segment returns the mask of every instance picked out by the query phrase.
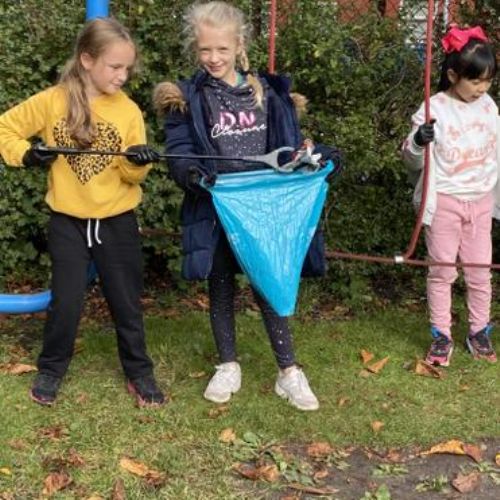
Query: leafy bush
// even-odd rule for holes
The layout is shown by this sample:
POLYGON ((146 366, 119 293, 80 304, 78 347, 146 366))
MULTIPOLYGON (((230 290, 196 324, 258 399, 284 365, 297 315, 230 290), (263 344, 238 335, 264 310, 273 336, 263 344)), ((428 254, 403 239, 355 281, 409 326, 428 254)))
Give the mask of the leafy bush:
MULTIPOLYGON (((303 120, 304 134, 319 142, 336 145, 345 153, 346 169, 333 183, 324 220, 328 246, 333 249, 390 256, 405 250, 414 224, 411 192, 399 154, 400 143, 408 132, 411 115, 423 99, 423 66, 418 53, 407 44, 409 33, 405 24, 371 13, 353 23, 343 24, 338 21, 333 2, 315 2, 315 8, 311 9, 311 0, 297 0, 280 28, 277 39, 277 71, 293 74, 294 89, 310 98, 309 113, 303 120)), ((3 78, 0 94, 0 111, 54 82, 63 63, 70 54, 74 38, 84 19, 84 0, 53 0, 49 2, 26 0, 22 2, 5 2, 0 5, 0 60, 3 78)), ((141 52, 141 70, 128 85, 128 91, 144 111, 151 143, 162 149, 163 138, 162 125, 155 117, 151 104, 151 90, 160 81, 190 75, 194 68, 182 50, 182 13, 190 0, 114 0, 110 11, 132 30, 141 52)), ((1 185, 0 276, 47 275, 47 261, 42 259, 47 212, 43 202, 45 188, 44 173, 40 171, 5 169, 0 172, 1 185)), ((175 274, 179 266, 179 240, 168 235, 177 232, 180 192, 168 178, 166 165, 159 165, 145 182, 145 195, 140 214, 143 227, 166 230, 166 236, 144 240, 148 269, 169 270, 175 274)), ((383 290, 381 283, 407 283, 417 274, 407 268, 384 268, 345 261, 333 261, 327 286, 344 296, 363 294, 374 283, 383 290)), ((262 33, 257 32, 249 55, 254 67, 264 69, 267 63, 267 3, 263 0, 242 0, 235 3, 244 9, 262 33)), ((480 7, 493 13, 493 3, 483 1, 480 7)))

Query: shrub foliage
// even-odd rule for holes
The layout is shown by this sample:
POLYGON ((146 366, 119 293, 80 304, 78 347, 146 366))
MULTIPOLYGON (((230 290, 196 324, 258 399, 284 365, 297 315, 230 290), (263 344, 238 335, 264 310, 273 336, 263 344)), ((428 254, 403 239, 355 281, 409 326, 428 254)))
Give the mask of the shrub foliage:
MULTIPOLYGON (((410 28, 399 20, 384 19, 375 11, 348 23, 339 22, 333 2, 315 2, 315 8, 311 8, 311 0, 297 0, 277 32, 276 71, 292 74, 295 89, 309 98, 309 112, 303 120, 304 134, 319 142, 337 145, 345 154, 345 170, 333 183, 324 217, 328 248, 390 256, 405 250, 415 221, 411 204, 411 192, 399 154, 400 143, 408 132, 410 117, 423 99, 423 65, 418 52, 409 44, 410 28)), ((54 0, 47 2, 26 0, 0 3, 0 60, 3 76, 0 91, 0 112, 56 81, 59 70, 70 55, 75 35, 83 24, 85 5, 84 0, 54 0)), ((150 105, 153 86, 164 79, 175 80, 192 72, 192 63, 182 49, 182 13, 190 0, 113 0, 110 11, 132 30, 141 54, 140 72, 129 82, 127 90, 144 111, 150 142, 161 149, 163 141, 162 125, 150 105)), ((40 277, 42 282, 48 274, 45 233, 48 212, 43 200, 45 189, 45 172, 34 169, 6 169, 0 164, 0 212, 2 223, 0 227, 0 275, 3 287, 12 279, 40 277)), ((176 236, 181 193, 168 178, 166 165, 162 164, 152 172, 145 184, 145 195, 140 214, 142 227, 164 231, 163 235, 144 239, 148 270, 164 270, 175 276, 179 266, 179 242, 176 236)), ((394 273, 409 277, 413 274, 407 269, 388 270, 346 261, 332 262, 328 284, 332 291, 351 294, 394 273)), ((268 57, 267 2, 263 0, 242 0, 234 2, 247 12, 254 25, 254 41, 249 52, 253 68, 265 70, 268 57)), ((480 1, 477 11, 466 13, 471 21, 481 15, 491 24, 494 3, 480 1)))

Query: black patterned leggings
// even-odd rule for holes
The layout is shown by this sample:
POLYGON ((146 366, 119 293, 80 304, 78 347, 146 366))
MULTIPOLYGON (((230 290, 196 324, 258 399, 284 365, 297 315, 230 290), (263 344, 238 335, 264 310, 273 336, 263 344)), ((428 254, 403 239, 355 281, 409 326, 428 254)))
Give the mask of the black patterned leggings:
MULTIPOLYGON (((239 270, 239 266, 235 258, 224 233, 222 233, 215 252, 212 270, 208 280, 209 292, 211 325, 221 363, 236 361, 235 314, 234 308, 235 288, 235 274, 239 270)), ((257 291, 252 288, 254 297, 261 311, 264 323, 278 366, 283 369, 295 364, 292 336, 286 317, 278 316, 267 302, 257 291)))

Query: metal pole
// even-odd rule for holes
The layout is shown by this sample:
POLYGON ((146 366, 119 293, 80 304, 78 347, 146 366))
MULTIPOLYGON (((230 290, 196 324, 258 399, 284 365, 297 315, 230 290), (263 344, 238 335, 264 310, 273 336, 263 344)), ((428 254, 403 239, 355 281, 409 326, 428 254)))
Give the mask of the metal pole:
POLYGON ((92 19, 100 17, 109 17, 109 0, 86 0, 86 21, 92 20, 92 19))

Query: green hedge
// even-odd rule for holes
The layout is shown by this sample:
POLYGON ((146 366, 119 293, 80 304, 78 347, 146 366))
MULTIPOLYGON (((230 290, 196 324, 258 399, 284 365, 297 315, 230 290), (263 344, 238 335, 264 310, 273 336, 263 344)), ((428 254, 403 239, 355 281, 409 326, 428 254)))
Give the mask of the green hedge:
MULTIPOLYGON (((370 14, 351 24, 339 24, 332 2, 315 2, 315 8, 311 9, 311 0, 296 0, 296 7, 280 30, 277 40, 277 70, 293 75, 294 89, 310 98, 310 111, 303 121, 304 133, 319 142, 336 145, 345 152, 346 168, 331 190, 324 222, 329 248, 390 256, 405 250, 414 222, 410 187, 398 152, 401 141, 408 132, 409 118, 423 100, 422 79, 423 66, 416 52, 405 42, 409 34, 403 25, 370 14)), ((0 111, 54 82, 63 63, 70 54, 74 37, 84 18, 84 0, 54 0, 47 2, 25 0, 0 4, 0 60, 3 77, 0 93, 0 111)), ((152 110, 151 93, 155 84, 165 79, 173 80, 191 73, 193 69, 181 49, 181 15, 189 0, 117 0, 111 2, 111 12, 131 29, 141 51, 141 72, 128 84, 128 91, 144 110, 151 143, 161 148, 163 140, 162 128, 152 110)), ((43 201, 45 187, 44 172, 33 170, 1 169, 0 277, 4 280, 48 275, 44 233, 48 214, 43 201)), ((154 170, 145 184, 145 199, 140 211, 142 226, 176 233, 181 193, 168 178, 164 164, 154 170)), ((332 262, 327 287, 345 296, 361 294, 373 283, 397 283, 411 278, 415 274, 409 269, 384 268, 343 261, 332 262)), ((179 241, 172 235, 145 239, 148 270, 177 275, 179 266, 179 241)), ((267 62, 266 1, 247 0, 236 2, 264 27, 264 34, 257 33, 249 55, 254 67, 265 69, 267 62)))

